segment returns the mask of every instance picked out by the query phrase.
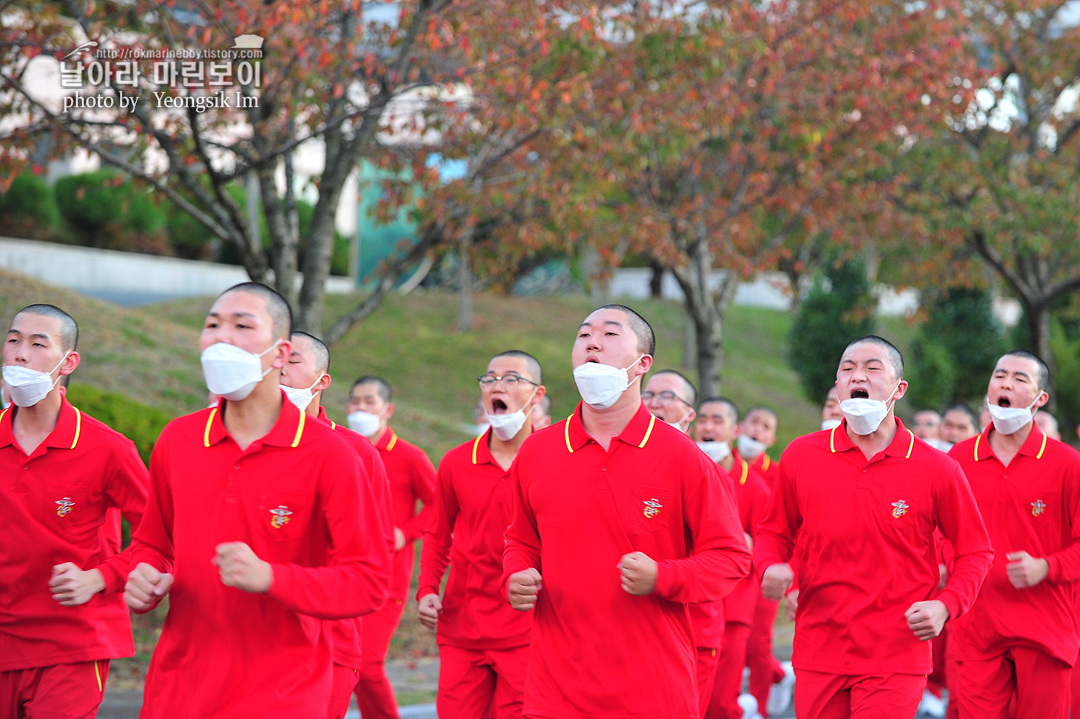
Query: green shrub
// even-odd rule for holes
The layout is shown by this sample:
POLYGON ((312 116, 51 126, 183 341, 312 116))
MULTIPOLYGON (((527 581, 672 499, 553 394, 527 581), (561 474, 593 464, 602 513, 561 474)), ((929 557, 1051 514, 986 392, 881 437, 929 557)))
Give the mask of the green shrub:
POLYGON ((62 178, 55 183, 54 193, 59 209, 77 244, 88 247, 158 254, 169 254, 167 237, 165 233, 165 211, 154 202, 153 198, 132 182, 108 169, 62 178))
POLYGON ((55 239, 60 216, 52 191, 44 179, 29 172, 24 172, 15 178, 6 192, 0 194, 0 236, 50 241, 55 239))
POLYGON ((82 411, 123 434, 134 442, 144 462, 149 463, 150 454, 163 428, 173 417, 167 412, 132 400, 121 394, 100 390, 84 384, 73 383, 67 392, 68 400, 82 411))
MULTIPOLYGON (((940 341, 920 334, 913 343, 910 360, 906 363, 906 372, 909 385, 905 400, 914 411, 926 408, 938 410, 954 403, 957 399, 955 392, 957 384, 957 366, 947 347, 940 341)), ((970 401, 971 397, 964 397, 964 401, 970 401)))
POLYGON ((989 291, 977 288, 951 288, 930 304, 928 318, 921 326, 913 344, 912 381, 912 400, 920 407, 940 408, 956 402, 978 403, 985 393, 990 375, 998 358, 1006 351, 1004 330, 994 315, 989 291), (944 372, 946 377, 938 376, 944 372))
POLYGON ((835 382, 838 364, 844 349, 854 340, 872 333, 875 327, 874 311, 875 305, 861 259, 837 260, 828 265, 824 277, 819 276, 800 308, 788 338, 788 357, 790 365, 798 373, 803 394, 812 402, 821 403, 828 390, 835 382))

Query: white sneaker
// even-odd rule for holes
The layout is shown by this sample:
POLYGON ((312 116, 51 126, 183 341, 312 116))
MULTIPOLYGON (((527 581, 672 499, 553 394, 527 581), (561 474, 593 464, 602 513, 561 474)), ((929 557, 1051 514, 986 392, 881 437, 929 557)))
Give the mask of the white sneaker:
POLYGON ((743 712, 743 719, 763 719, 758 711, 758 703, 756 698, 752 695, 748 693, 744 693, 739 696, 737 701, 739 706, 743 712))
POLYGON ((781 664, 785 674, 781 680, 773 685, 770 689, 766 707, 769 717, 779 715, 787 711, 791 706, 795 681, 795 675, 790 660, 781 664))
POLYGON ((946 701, 936 696, 928 690, 924 690, 924 693, 918 707, 917 714, 925 715, 934 719, 943 719, 946 714, 946 701))

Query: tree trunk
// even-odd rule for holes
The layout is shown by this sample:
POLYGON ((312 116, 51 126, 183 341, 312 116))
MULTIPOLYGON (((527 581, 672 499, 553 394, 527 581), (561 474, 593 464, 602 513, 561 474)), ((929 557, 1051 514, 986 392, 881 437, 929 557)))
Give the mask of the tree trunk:
POLYGON ((651 299, 662 299, 663 285, 663 280, 665 269, 661 264, 654 259, 650 258, 649 262, 652 273, 651 274, 649 284, 649 291, 651 299))
POLYGON ((458 318, 457 325, 459 331, 468 331, 473 329, 473 313, 471 272, 469 259, 472 234, 473 231, 471 225, 463 234, 460 241, 458 271, 459 286, 458 297, 458 318))
POLYGON ((1046 409, 1052 412, 1056 403, 1056 394, 1053 390, 1056 372, 1050 344, 1050 323, 1051 315, 1049 303, 1031 304, 1024 302, 1025 320, 1030 350, 1044 361, 1049 371, 1049 380, 1046 389, 1051 397, 1046 409))

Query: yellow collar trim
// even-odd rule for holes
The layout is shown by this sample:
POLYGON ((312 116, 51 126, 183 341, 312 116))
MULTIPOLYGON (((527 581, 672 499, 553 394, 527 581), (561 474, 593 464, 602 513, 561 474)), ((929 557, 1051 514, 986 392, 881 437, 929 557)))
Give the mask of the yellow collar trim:
POLYGON ((293 442, 292 441, 291 448, 296 448, 300 443, 306 423, 307 412, 301 411, 299 420, 293 442))
POLYGON ((1043 434, 1043 437, 1040 449, 1036 456, 1036 459, 1041 459, 1047 445, 1047 435, 1043 434))
POLYGON ((749 463, 744 461, 742 466, 742 470, 741 477, 739 483, 740 485, 744 485, 747 481, 749 469, 749 463))
POLYGON ((73 441, 70 447, 70 449, 76 448, 78 442, 81 434, 81 413, 78 408, 72 407, 75 411, 76 415, 76 426, 73 441))
POLYGON ((645 434, 644 438, 638 446, 638 448, 644 448, 651 435, 656 419, 656 415, 651 415, 649 425, 645 434))
MULTIPOLYGON (((386 447, 386 451, 392 450, 396 444, 398 440, 398 436, 391 430, 391 438, 386 447)), ((475 458, 474 461, 475 464, 475 458)))
POLYGON ((209 448, 210 446, 210 431, 214 418, 218 411, 218 407, 214 407, 208 417, 204 430, 204 447, 209 448))
POLYGON ((472 464, 475 465, 477 464, 477 454, 480 441, 484 436, 484 433, 476 437, 473 443, 472 452, 472 464))
POLYGON ((569 434, 569 429, 571 421, 573 414, 568 416, 564 423, 564 436, 565 442, 568 452, 572 454, 574 450, 571 444, 569 434))

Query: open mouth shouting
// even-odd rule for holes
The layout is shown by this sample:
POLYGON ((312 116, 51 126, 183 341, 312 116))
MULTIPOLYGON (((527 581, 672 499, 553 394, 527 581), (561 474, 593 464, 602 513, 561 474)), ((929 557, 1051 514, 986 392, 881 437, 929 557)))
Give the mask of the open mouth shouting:
POLYGON ((851 390, 851 398, 853 399, 858 398, 869 399, 869 393, 865 388, 859 387, 851 390))
POLYGON ((509 408, 503 399, 499 398, 492 398, 492 414, 494 415, 505 414, 509 412, 509 408))

